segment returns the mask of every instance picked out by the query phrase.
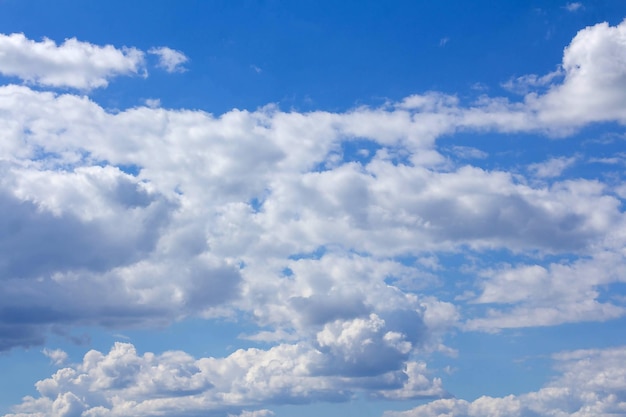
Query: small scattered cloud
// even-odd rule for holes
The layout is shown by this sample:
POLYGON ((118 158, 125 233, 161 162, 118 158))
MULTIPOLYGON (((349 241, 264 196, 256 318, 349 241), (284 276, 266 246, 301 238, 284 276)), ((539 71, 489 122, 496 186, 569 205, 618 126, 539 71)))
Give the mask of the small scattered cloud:
POLYGON ((584 5, 580 2, 570 2, 572 3, 567 3, 564 7, 567 11, 571 12, 575 12, 584 9, 584 5))
POLYGON ((448 37, 444 37, 439 40, 439 46, 442 47, 446 45, 447 45, 450 40, 450 38, 448 37))
POLYGON ((537 177, 542 178, 551 178, 558 177, 568 168, 574 165, 577 160, 577 157, 558 157, 556 158, 552 158, 546 161, 540 163, 536 163, 529 165, 528 169, 537 177))
POLYGON ((154 108, 159 108, 161 105, 161 100, 159 99, 153 99, 149 98, 144 100, 144 102, 147 107, 154 108))
POLYGON ((454 146, 450 149, 453 154, 459 158, 464 159, 484 159, 488 157, 488 153, 476 148, 465 146, 454 146))
POLYGON ((489 86, 486 85, 486 84, 479 82, 474 82, 474 83, 470 85, 470 89, 480 92, 484 92, 488 90, 489 90, 489 86))
POLYGON ((557 70, 542 76, 531 74, 509 79, 507 82, 500 84, 506 90, 514 93, 523 95, 538 89, 551 86, 555 80, 563 76, 562 70, 558 69, 557 70))
POLYGON ((185 72, 187 69, 182 66, 190 60, 185 54, 180 51, 172 49, 168 47, 155 47, 148 50, 148 53, 155 55, 159 58, 158 67, 165 69, 168 73, 185 72))
POLYGON ((51 359, 51 362, 55 365, 60 366, 64 364, 67 360, 68 358, 68 354, 64 351, 60 349, 51 350, 51 349, 44 348, 42 352, 44 355, 51 359))

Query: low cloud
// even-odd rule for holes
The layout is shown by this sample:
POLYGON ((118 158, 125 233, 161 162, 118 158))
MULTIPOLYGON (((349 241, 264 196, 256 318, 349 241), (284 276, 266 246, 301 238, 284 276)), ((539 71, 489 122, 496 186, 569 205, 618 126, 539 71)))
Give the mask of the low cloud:
POLYGON ((556 367, 561 374, 553 381, 538 391, 520 395, 511 395, 504 397, 495 397, 483 396, 473 401, 452 398, 437 400, 404 412, 387 411, 383 417, 429 417, 436 416, 463 417, 487 417, 508 416, 529 417, 553 415, 564 416, 604 416, 621 415, 626 412, 626 404, 624 400, 626 393, 626 368, 624 364, 626 357, 626 348, 619 347, 606 349, 565 352, 554 356, 556 367))
MULTIPOLYGON (((257 349, 239 350, 224 359, 204 358, 196 359, 181 351, 173 351, 156 354, 150 352, 140 355, 131 343, 116 343, 107 354, 92 350, 85 355, 82 362, 59 370, 53 376, 35 383, 39 397, 25 397, 23 403, 14 407, 14 413, 5 417, 34 416, 48 413, 52 410, 73 410, 84 415, 130 415, 145 416, 182 411, 187 416, 200 416, 213 415, 268 416, 273 414, 268 410, 248 411, 266 404, 305 403, 316 401, 346 401, 361 389, 362 379, 340 377, 335 373, 316 375, 310 372, 323 357, 321 352, 303 345, 280 345, 265 351, 257 349)), ((406 368, 382 375, 369 383, 377 386, 381 395, 405 396, 413 398, 439 396, 444 394, 439 381, 431 379, 425 365, 411 362, 406 368)))
POLYGON ((5 75, 18 77, 29 83, 45 86, 58 87, 68 87, 86 90, 107 86, 110 78, 122 75, 138 75, 144 71, 144 53, 135 48, 123 48, 119 49, 111 45, 100 46, 70 38, 58 45, 52 40, 45 38, 39 42, 28 39, 24 34, 17 33, 9 35, 0 34, 0 73, 5 75))

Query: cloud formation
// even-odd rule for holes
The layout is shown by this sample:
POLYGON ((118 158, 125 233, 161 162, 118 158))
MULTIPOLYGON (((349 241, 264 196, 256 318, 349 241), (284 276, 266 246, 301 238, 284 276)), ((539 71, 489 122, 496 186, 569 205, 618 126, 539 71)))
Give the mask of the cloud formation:
MULTIPOLYGON (((145 52, 133 47, 116 48, 112 45, 101 46, 71 38, 59 44, 48 38, 38 41, 31 40, 21 33, 0 34, 0 74, 19 78, 28 84, 46 87, 71 88, 87 91, 97 88, 106 87, 111 79, 120 76, 138 75, 147 76, 145 52)), ((158 66, 169 73, 182 72, 186 70, 182 65, 189 60, 185 53, 164 46, 150 48, 147 53, 158 56, 158 66)))
MULTIPOLYGON (((358 108, 345 113, 315 112, 283 112, 271 106, 252 112, 234 110, 218 117, 199 111, 139 107, 111 114, 85 97, 47 93, 11 85, 0 87, 0 107, 4 112, 2 200, 7 230, 3 262, 3 294, 10 294, 2 317, 9 346, 40 342, 39 330, 30 337, 15 329, 18 323, 30 323, 38 329, 47 327, 24 314, 28 311, 47 311, 50 322, 72 324, 76 319, 108 325, 124 324, 127 320, 179 319, 187 315, 218 315, 215 307, 228 301, 231 308, 253 311, 259 326, 276 326, 307 338, 335 319, 353 320, 400 309, 422 312, 424 300, 386 284, 388 279, 433 274, 426 267, 400 264, 395 257, 440 251, 505 249, 562 254, 589 251, 615 253, 623 239, 614 226, 624 221, 619 201, 602 182, 578 179, 536 184, 507 172, 466 165, 452 166, 436 148, 436 137, 457 130, 535 130, 551 111, 545 104, 560 98, 561 107, 576 107, 581 104, 565 93, 596 77, 572 68, 576 72, 541 96, 534 96, 515 106, 489 98, 467 108, 452 97, 432 93, 380 108, 358 108), (117 296, 98 301, 100 318, 89 312, 93 303, 69 303, 73 307, 59 316, 54 310, 68 298, 90 300, 104 291, 117 296), (371 291, 387 293, 391 303, 372 298, 371 291), (350 157, 348 145, 368 150, 350 157), (112 318, 122 304, 127 318, 112 318), (532 122, 515 126, 508 123, 518 119, 532 122), (59 298, 42 297, 53 292, 59 298)), ((582 43, 594 40, 591 54, 610 53, 626 23, 614 29, 602 24, 580 32, 565 53, 565 62, 574 62, 582 43)), ((606 318, 622 315, 622 307, 596 306, 594 284, 570 285, 579 291, 573 299, 605 312, 586 317, 606 318)), ((626 106, 616 106, 613 92, 606 99, 619 123, 626 106)), ((476 300, 481 303, 508 302, 484 295, 476 300)), ((579 126, 579 119, 566 126, 555 120, 555 127, 570 129, 579 126)), ((481 318, 472 318, 471 328, 480 328, 481 318)), ((531 169, 545 177, 547 167, 531 169)), ((535 299, 524 306, 540 308, 535 299)), ((557 323, 558 319, 535 322, 557 323)))
MULTIPOLYGON (((314 371, 324 359, 322 352, 303 345, 278 345, 266 351, 257 349, 239 350, 224 358, 204 358, 196 359, 181 351, 170 351, 158 355, 148 352, 140 356, 133 345, 128 343, 116 343, 107 354, 92 350, 85 355, 82 362, 59 370, 49 378, 36 383, 39 398, 25 397, 23 403, 15 408, 15 413, 5 417, 21 417, 41 415, 66 416, 80 415, 85 416, 148 416, 174 412, 178 415, 191 416, 215 416, 229 414, 252 416, 270 415, 267 410, 243 411, 265 404, 273 404, 347 400, 365 384, 375 385, 381 395, 401 395, 413 398, 439 396, 443 394, 440 381, 431 379, 424 364, 410 362, 405 370, 386 373, 375 380, 355 376, 347 377, 331 373, 319 374, 314 371)), ((359 348, 353 345, 352 350, 356 353, 359 348)))
POLYGON ((609 417, 626 413, 626 370, 624 363, 626 356, 626 348, 619 347, 601 350, 584 350, 560 353, 554 356, 560 375, 553 381, 538 391, 516 396, 496 397, 483 396, 471 402, 454 398, 437 400, 404 412, 386 412, 383 417, 496 417, 500 416, 515 417, 555 416, 588 417, 609 417))
POLYGON ((135 48, 126 48, 118 49, 111 45, 100 46, 85 42, 79 41, 75 38, 66 39, 62 44, 58 45, 52 40, 45 38, 39 42, 28 39, 24 34, 16 33, 9 35, 0 34, 0 74, 21 78, 28 83, 53 87, 68 87, 86 90, 107 86, 110 78, 121 75, 138 75, 144 70, 144 53, 135 48))
POLYGON ((158 66, 164 69, 169 73, 180 72, 184 72, 185 68, 181 66, 189 60, 187 56, 183 53, 179 51, 166 47, 160 47, 158 48, 151 48, 148 53, 158 56, 159 60, 158 66))
MULTIPOLYGON (((471 103, 437 92, 415 95, 377 107, 359 107, 345 112, 283 111, 272 104, 253 111, 233 110, 217 116, 198 110, 168 110, 155 105, 110 112, 88 97, 35 90, 27 86, 0 85, 0 206, 2 210, 0 250, 0 350, 43 344, 48 333, 87 324, 111 328, 160 325, 191 317, 211 318, 244 315, 256 328, 242 337, 271 344, 270 348, 240 350, 224 358, 193 358, 182 352, 139 355, 131 344, 116 344, 108 354, 91 350, 81 363, 64 368, 38 384, 39 398, 28 398, 16 408, 16 416, 52 415, 151 415, 183 409, 191 416, 210 410, 218 415, 267 416, 262 404, 349 399, 356 391, 387 400, 447 396, 439 380, 430 376, 422 359, 433 352, 450 353, 443 336, 451 329, 487 331, 621 317, 626 314, 624 300, 603 298, 601 289, 624 282, 624 191, 601 179, 559 177, 574 160, 558 156, 514 170, 473 166, 466 159, 488 160, 487 152, 468 146, 451 149, 461 162, 449 158, 437 139, 452 133, 533 133, 563 137, 595 122, 626 123, 626 63, 626 22, 613 27, 603 23, 580 31, 567 48, 556 76, 520 78, 525 94, 519 101, 485 96, 471 103), (496 251, 516 255, 512 263, 463 265, 470 278, 465 293, 439 298, 427 292, 447 272, 437 257, 456 253, 474 259, 496 251)), ((7 52, 12 42, 25 44, 7 73, 36 84, 86 89, 104 86, 113 75, 139 72, 142 55, 70 40, 58 47, 52 41, 32 42, 18 34, 2 37, 7 52), (71 50, 87 65, 72 63, 64 54, 71 50), (59 56, 58 68, 47 63, 48 55, 59 56), (27 72, 40 59, 41 72, 27 72)), ((560 403, 577 400, 600 413, 620 405, 621 389, 601 397, 598 409, 589 402, 594 388, 586 384, 578 391, 558 391, 570 382, 563 380, 532 395, 474 401, 442 399, 403 415, 497 415, 549 409, 544 403, 554 390, 558 410, 580 410, 560 403)), ((154 49, 166 71, 176 71, 185 60, 178 51, 154 49)), ((602 368, 617 352, 591 352, 602 368)), ((48 351, 48 357, 60 363, 64 358, 60 352, 48 351)), ((572 369, 585 364, 577 360, 563 362, 572 369)))

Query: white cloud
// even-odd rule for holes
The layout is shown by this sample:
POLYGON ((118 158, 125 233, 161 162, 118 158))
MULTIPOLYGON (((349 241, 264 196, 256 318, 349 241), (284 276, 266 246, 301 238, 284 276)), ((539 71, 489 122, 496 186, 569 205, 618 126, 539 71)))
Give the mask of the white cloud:
POLYGON ((526 97, 526 105, 539 112, 538 117, 542 123, 553 124, 568 124, 580 126, 593 121, 608 121, 615 120, 621 123, 626 123, 626 97, 624 93, 626 85, 626 59, 623 54, 626 49, 626 20, 614 27, 604 23, 588 27, 578 32, 564 52, 562 67, 566 75, 562 84, 552 86, 545 95, 535 96, 531 94, 526 97))
MULTIPOLYGON (((457 132, 545 132, 564 135, 594 121, 626 122, 626 96, 620 88, 626 64, 616 58, 623 50, 624 23, 618 26, 597 25, 581 31, 564 53, 563 80, 542 79, 545 93, 529 93, 521 102, 485 97, 468 106, 453 96, 436 93, 417 95, 376 108, 362 107, 345 112, 284 112, 272 105, 253 111, 232 110, 217 117, 201 111, 140 107, 109 113, 90 99, 70 94, 59 95, 14 85, 0 86, 0 174, 0 226, 7 232, 0 236, 0 305, 0 350, 41 344, 50 330, 78 325, 124 326, 162 324, 192 316, 212 317, 243 312, 260 330, 248 338, 283 343, 267 350, 239 351, 226 358, 197 360, 180 353, 140 356, 128 345, 117 346, 107 355, 92 351, 81 365, 66 368, 39 384, 41 397, 27 400, 17 409, 27 413, 53 409, 115 415, 130 406, 134 416, 181 407, 193 410, 227 404, 219 412, 236 414, 267 401, 345 399, 351 394, 342 385, 388 399, 444 395, 440 382, 429 377, 416 357, 434 351, 455 354, 442 343, 444 333, 462 322, 466 329, 484 330, 614 318, 626 313, 618 301, 600 301, 599 287, 623 281, 624 214, 615 190, 598 180, 572 179, 539 184, 522 174, 451 163, 437 148, 437 138, 457 132), (571 256, 574 261, 493 266, 478 272, 478 295, 468 300, 488 309, 484 315, 462 318, 456 305, 414 292, 438 281, 437 252, 476 255, 493 250, 518 254, 571 256), (364 162, 343 162, 339 156, 343 145, 352 140, 367 141, 373 149, 364 162), (591 88, 596 94, 582 99, 591 88)), ((559 157, 530 169, 537 175, 552 178, 574 161, 559 157)), ((522 405, 514 398, 474 402, 475 410, 514 410, 522 405)), ((481 151, 467 147, 451 149, 462 157, 483 157, 481 151)), ((471 407, 455 400, 443 400, 432 407, 471 407)))
POLYGON ((144 101, 147 107, 152 108, 157 108, 161 106, 161 102, 160 99, 147 99, 144 101))
POLYGON ((580 2, 572 2, 566 4, 565 9, 569 11, 570 12, 576 12, 576 11, 584 9, 584 7, 582 3, 580 2))
MULTIPOLYGON (((316 374, 312 371, 323 358, 320 352, 301 345, 278 345, 266 351, 257 349, 239 350, 224 358, 194 358, 183 352, 171 351, 158 355, 148 352, 140 356, 132 344, 116 343, 107 355, 94 350, 85 355, 82 362, 59 370, 49 378, 36 382, 39 398, 27 397, 7 417, 46 415, 53 409, 53 415, 70 415, 74 412, 87 416, 142 416, 166 414, 176 411, 188 416, 237 414, 241 417, 259 417, 272 415, 270 410, 242 411, 262 405, 325 400, 348 400, 355 391, 361 390, 362 378, 338 378, 335 373, 316 374)), ((379 376, 375 384, 381 392, 414 397, 443 394, 438 380, 433 382, 428 378, 428 371, 423 364, 409 363, 405 371, 379 376), (408 384, 401 389, 404 380, 408 384)), ((367 383, 374 384, 370 378, 367 383)))
POLYGON ((463 159, 483 159, 488 157, 487 153, 479 149, 471 147, 465 146, 453 146, 451 149, 452 153, 456 156, 463 159))
POLYGON ((626 414, 626 347, 618 347, 600 350, 584 350, 562 353, 554 356, 560 375, 553 381, 538 391, 516 396, 496 397, 483 396, 471 402, 460 399, 440 399, 404 412, 386 412, 383 417, 429 417, 436 416, 459 417, 534 417, 539 416, 606 417, 626 414))
POLYGON ((187 70, 182 65, 190 60, 185 54, 180 51, 175 50, 168 47, 159 47, 157 48, 151 48, 148 53, 158 56, 159 60, 158 66, 164 69, 170 73, 179 72, 183 72, 187 70))
POLYGON ((553 85, 558 80, 564 76, 563 70, 559 69, 555 71, 542 76, 538 76, 534 74, 530 74, 511 79, 508 81, 502 84, 502 87, 512 92, 520 94, 527 94, 531 91, 541 88, 553 85))
POLYGON ((51 350, 51 349, 44 348, 42 352, 45 356, 49 357, 53 364, 58 365, 58 366, 62 365, 67 361, 68 357, 67 353, 64 351, 60 349, 51 350))
MULTIPOLYGON (((345 113, 287 113, 270 106, 253 112, 233 110, 218 117, 202 112, 141 107, 110 114, 87 98, 34 91, 23 86, 0 87, 0 107, 7 116, 0 121, 4 137, 0 149, 5 158, 1 183, 6 213, 15 213, 12 221, 31 226, 7 240, 5 271, 22 280, 10 285, 13 299, 25 301, 20 291, 32 290, 41 296, 27 298, 19 314, 26 315, 29 307, 53 309, 73 298, 86 301, 72 304, 71 314, 52 321, 69 326, 77 321, 122 326, 129 322, 112 313, 122 305, 131 322, 170 321, 192 315, 230 314, 223 304, 251 312, 259 325, 276 327, 269 332, 311 339, 326 323, 377 314, 384 319, 391 310, 421 310, 422 300, 403 292, 403 282, 435 283, 426 265, 402 266, 394 257, 407 254, 419 256, 439 250, 508 248, 517 251, 578 252, 602 242, 622 220, 618 199, 600 182, 573 180, 533 186, 504 171, 489 171, 470 166, 449 167, 433 141, 440 135, 464 128, 491 128, 490 107, 479 110, 462 108, 454 98, 433 94, 409 97, 397 106, 355 109, 345 113), (367 163, 334 164, 321 171, 315 170, 332 156, 342 141, 365 137, 380 148, 367 163), (293 256, 313 253, 321 247, 327 252, 323 256, 297 260, 293 256), (285 281, 281 274, 286 267, 294 270, 292 279, 285 281), (38 236, 38 246, 25 246, 32 235, 38 236), (34 252, 47 262, 27 262, 34 252), (95 317, 96 307, 112 314, 95 317)), ((27 332, 6 329, 6 347, 40 343, 48 325, 34 322, 27 332)), ((446 316, 436 323, 453 322, 456 312, 444 309, 446 316)), ((437 332, 428 324, 425 341, 437 332)))
POLYGON ((556 158, 552 158, 548 160, 541 163, 536 163, 529 165, 528 169, 536 176, 540 178, 552 178, 557 177, 561 175, 563 171, 570 167, 576 162, 577 158, 573 157, 565 158, 567 157, 558 157, 556 158))
POLYGON ((142 74, 144 67, 144 53, 134 48, 126 48, 118 49, 110 45, 100 46, 85 42, 79 41, 75 38, 67 39, 60 45, 49 39, 45 38, 39 42, 27 39, 21 32, 8 35, 0 34, 0 73, 9 76, 16 76, 27 82, 44 86, 59 87, 68 87, 86 90, 101 87, 106 87, 110 78, 120 75, 142 74))
POLYGON ((619 253, 606 252, 597 254, 592 259, 582 259, 569 264, 553 263, 546 267, 538 265, 522 265, 483 272, 485 279, 482 285, 483 291, 474 302, 495 305, 489 311, 486 317, 470 319, 467 324, 468 329, 481 330, 554 325, 563 323, 589 321, 602 321, 622 316, 626 313, 626 308, 617 300, 600 301, 600 287, 624 281, 625 270, 623 257, 619 253))
POLYGON ((272 411, 268 410, 260 410, 250 411, 244 410, 242 413, 237 416, 229 413, 229 417, 267 417, 275 415, 272 411))

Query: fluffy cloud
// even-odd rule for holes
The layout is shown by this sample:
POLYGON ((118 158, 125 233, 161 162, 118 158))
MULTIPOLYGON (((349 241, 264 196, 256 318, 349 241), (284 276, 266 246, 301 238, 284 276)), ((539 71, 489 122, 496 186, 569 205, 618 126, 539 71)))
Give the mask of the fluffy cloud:
MULTIPOLYGON (((147 76, 145 53, 137 48, 117 48, 111 45, 101 46, 71 38, 58 45, 51 39, 45 38, 39 42, 29 39, 22 32, 8 35, 0 34, 0 74, 12 77, 17 77, 29 84, 50 87, 74 88, 87 91, 96 88, 106 87, 112 78, 123 75, 140 75, 147 76)), ((153 47, 147 52, 158 57, 158 66, 170 73, 186 71, 182 65, 190 60, 183 52, 166 47, 153 47)))
MULTIPOLYGON (((420 359, 432 351, 451 352, 442 342, 442 334, 460 324, 469 330, 496 330, 504 327, 550 325, 569 321, 610 319, 626 313, 619 300, 600 301, 599 288, 623 281, 624 216, 619 192, 598 180, 554 178, 569 162, 560 158, 528 168, 535 176, 454 163, 438 147, 437 138, 457 132, 540 132, 564 135, 592 122, 626 122, 626 90, 620 88, 626 63, 612 58, 625 50, 622 25, 597 25, 581 31, 564 53, 562 76, 541 78, 542 92, 528 93, 519 103, 486 96, 467 106, 454 97, 436 93, 417 95, 376 108, 362 107, 345 112, 285 112, 272 105, 252 111, 235 110, 216 116, 200 111, 139 107, 112 113, 86 97, 37 91, 24 86, 0 86, 0 206, 2 210, 0 248, 0 350, 43 343, 48 331, 78 325, 122 326, 162 324, 192 316, 209 318, 243 312, 259 329, 244 337, 276 344, 272 349, 239 351, 226 358, 195 359, 181 353, 139 356, 130 345, 116 345, 110 353, 89 352, 83 364, 66 368, 39 384, 40 398, 26 400, 16 411, 27 415, 54 409, 57 416, 87 411, 88 415, 148 415, 182 407, 192 415, 202 408, 237 414, 265 403, 349 398, 354 389, 382 398, 399 399, 445 395, 439 381, 429 378, 420 359), (492 251, 532 256, 538 261, 474 268, 472 278, 478 293, 462 307, 486 307, 481 316, 462 317, 463 310, 450 302, 418 293, 439 281, 438 253, 478 256, 492 251), (574 259, 566 262, 542 261, 541 255, 574 259)), ((525 407, 516 397, 474 403, 473 408, 513 413, 525 407)), ((100 86, 114 72, 94 73, 84 69, 84 88, 100 86)), ((428 407, 465 410, 471 405, 447 398, 428 407)), ((451 149, 462 158, 488 156, 470 147, 451 149)), ((31 81, 60 86, 46 80, 44 73, 31 81)))
POLYGON ((605 417, 626 414, 626 368, 624 364, 626 357, 626 348, 619 347, 605 350, 584 350, 562 353, 554 356, 561 375, 552 382, 538 391, 516 396, 512 395, 498 398, 483 396, 471 402, 459 399, 440 399, 406 412, 386 412, 383 417, 431 417, 435 416, 460 417, 512 417, 560 416, 583 417, 605 417))
MULTIPOLYGON (((320 375, 312 371, 323 358, 322 352, 301 345, 278 345, 266 351, 257 349, 239 350, 224 358, 194 358, 183 352, 173 351, 157 355, 149 352, 139 356, 132 344, 117 342, 107 354, 92 350, 85 355, 82 362, 59 370, 49 378, 36 383, 39 398, 27 397, 7 417, 46 415, 57 417, 77 415, 90 416, 151 416, 176 411, 177 415, 194 416, 219 415, 240 413, 241 416, 267 416, 272 414, 268 410, 246 411, 241 410, 274 403, 348 400, 364 384, 374 384, 372 379, 338 377, 335 373, 320 375)), ((413 397, 443 395, 439 380, 432 381, 424 364, 410 363, 405 371, 382 375, 375 384, 381 393, 392 395, 398 390, 413 397)))
MULTIPOLYGON (((133 320, 175 320, 190 314, 229 314, 215 308, 229 300, 230 307, 250 311, 260 326, 277 326, 275 334, 294 334, 308 339, 334 320, 352 320, 376 314, 381 318, 395 309, 422 312, 422 300, 387 283, 418 282, 433 272, 420 265, 402 265, 396 257, 468 248, 477 251, 505 248, 519 252, 580 253, 614 240, 612 248, 624 241, 613 225, 623 222, 619 199, 599 181, 577 180, 535 184, 521 176, 470 166, 453 166, 436 148, 436 138, 443 134, 472 129, 502 131, 545 128, 545 104, 563 96, 573 83, 595 82, 592 75, 567 75, 561 85, 516 105, 489 98, 465 108, 456 98, 433 93, 376 108, 361 107, 345 113, 315 112, 283 112, 270 105, 253 112, 233 110, 218 117, 199 111, 139 107, 112 114, 85 97, 47 93, 11 85, 0 87, 4 158, 2 188, 8 230, 13 230, 2 264, 4 293, 18 300, 35 291, 25 304, 8 308, 3 316, 3 332, 13 335, 6 347, 40 342, 43 323, 20 329, 17 323, 34 322, 25 311, 47 311, 50 322, 72 324, 76 319, 108 325, 125 324, 113 314, 122 304, 133 320), (56 305, 70 298, 89 300, 106 289, 117 296, 91 304, 71 303, 70 313, 58 314, 56 305), (90 313, 92 304, 112 313, 105 321, 90 313), (370 294, 388 293, 388 305, 370 294), (49 292, 60 295, 56 302, 44 301, 49 292), (34 238, 37 246, 25 246, 34 238), (29 262, 35 255, 41 262, 29 262)), ((580 48, 602 55, 605 44, 615 45, 623 24, 616 28, 599 25, 580 32, 565 53, 564 68, 570 72, 583 57, 580 48)), ((622 314, 618 307, 594 317, 600 318, 622 314)), ((442 322, 453 322, 457 313, 448 309, 450 316, 442 322)), ((579 127, 579 118, 565 128, 579 127)), ((609 100, 614 109, 624 108, 609 100)))
POLYGON ((136 48, 126 48, 118 49, 111 45, 99 46, 73 38, 65 40, 60 46, 53 41, 46 38, 39 42, 28 39, 21 32, 9 35, 0 34, 0 73, 5 75, 18 77, 29 83, 55 87, 70 87, 86 90, 106 86, 110 78, 120 75, 138 74, 144 69, 144 54, 136 48))
POLYGON ((621 123, 626 122, 626 96, 623 92, 626 85, 626 63, 623 52, 626 47, 626 20, 613 28, 604 22, 581 30, 565 50, 562 63, 564 78, 562 84, 553 85, 546 94, 537 96, 533 94, 526 95, 526 104, 532 109, 538 112, 538 118, 542 123, 560 125, 580 126, 593 121, 608 121, 615 120, 621 123))

